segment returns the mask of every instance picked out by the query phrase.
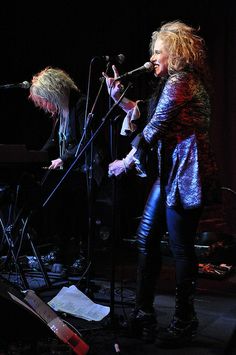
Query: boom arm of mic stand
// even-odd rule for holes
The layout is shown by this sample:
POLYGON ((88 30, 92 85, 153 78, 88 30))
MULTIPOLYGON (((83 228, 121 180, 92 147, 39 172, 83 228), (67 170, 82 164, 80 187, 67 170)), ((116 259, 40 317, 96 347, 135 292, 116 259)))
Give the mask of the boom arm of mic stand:
MULTIPOLYGON (((84 123, 83 134, 77 148, 75 155, 76 158, 77 156, 80 148, 83 142, 86 137, 88 127, 91 122, 92 119, 94 114, 93 113, 100 94, 105 81, 105 77, 104 80, 102 80, 97 94, 92 107, 91 110, 91 111, 88 115, 88 106, 90 87, 91 69, 91 65, 93 61, 92 59, 90 66, 89 74, 89 78, 88 82, 89 82, 88 86, 86 104, 86 109, 84 123)), ((107 65, 105 73, 107 73, 110 66, 110 62, 108 62, 107 65)))
POLYGON ((102 118, 102 122, 88 141, 84 146, 73 162, 63 176, 56 186, 44 202, 42 206, 43 207, 45 207, 50 199, 60 186, 66 177, 76 164, 81 157, 82 155, 87 149, 96 137, 100 131, 103 126, 104 126, 108 119, 108 118, 115 108, 115 107, 119 105, 120 102, 123 98, 125 94, 129 88, 132 84, 130 82, 127 86, 127 87, 123 92, 121 96, 118 101, 113 104, 113 105, 109 110, 106 115, 102 118))

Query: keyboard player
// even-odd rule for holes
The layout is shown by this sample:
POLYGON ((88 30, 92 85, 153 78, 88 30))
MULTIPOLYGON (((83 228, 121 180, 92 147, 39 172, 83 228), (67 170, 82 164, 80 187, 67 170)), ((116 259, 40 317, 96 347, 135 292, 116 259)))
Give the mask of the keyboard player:
MULTIPOLYGON (((51 136, 41 150, 47 151, 50 157, 51 163, 48 168, 56 173, 49 174, 45 182, 45 195, 53 189, 61 175, 70 165, 73 161, 76 151, 84 130, 84 126, 86 105, 86 98, 70 76, 64 70, 57 68, 47 67, 34 75, 31 83, 29 99, 38 107, 50 115, 53 121, 51 136)), ((83 158, 77 162, 72 174, 70 172, 68 177, 52 197, 45 209, 44 217, 46 232, 55 242, 55 246, 61 251, 59 261, 67 265, 72 262, 71 249, 75 250, 75 254, 79 253, 81 244, 85 241, 88 225, 88 202, 86 172, 88 161, 83 158)), ((93 157, 93 179, 96 186, 100 184, 104 176, 102 164, 102 155, 100 150, 95 146, 93 157)))

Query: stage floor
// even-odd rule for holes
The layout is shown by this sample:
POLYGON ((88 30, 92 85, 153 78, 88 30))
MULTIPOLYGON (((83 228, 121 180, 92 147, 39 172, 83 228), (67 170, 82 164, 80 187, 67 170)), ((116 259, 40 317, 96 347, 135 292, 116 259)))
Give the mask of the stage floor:
MULTIPOLYGON (((47 303, 65 286, 75 285, 96 303, 110 307, 111 315, 99 322, 91 322, 63 313, 58 313, 59 317, 73 326, 81 335, 90 348, 90 355, 107 355, 116 353, 114 345, 118 344, 122 355, 154 354, 189 355, 236 354, 236 338, 235 334, 236 324, 236 274, 234 265, 229 273, 220 279, 207 275, 199 275, 195 303, 200 325, 198 334, 191 344, 183 348, 177 349, 160 349, 154 344, 145 344, 139 339, 132 338, 122 329, 121 325, 133 307, 135 298, 136 260, 136 252, 131 244, 116 250, 116 256, 109 253, 106 248, 97 250, 93 257, 93 266, 85 279, 78 275, 49 273, 51 284, 49 288, 44 285, 44 280, 39 272, 30 272, 26 274, 30 289, 34 290, 43 302, 47 303)), ((34 339, 31 343, 29 339, 13 340, 7 343, 0 336, 1 355, 10 354, 9 349, 14 348, 14 354, 38 354, 43 355, 55 353, 61 355, 74 353, 69 347, 54 337, 49 328, 45 340, 41 338, 41 330, 36 327, 35 332, 39 331, 37 338, 39 343, 34 339)), ((173 313, 174 305, 174 291, 175 287, 173 262, 171 256, 165 255, 163 262, 163 269, 160 281, 156 287, 155 307, 159 327, 167 326, 173 313)), ((8 276, 3 273, 2 277, 9 278, 10 284, 17 288, 17 279, 13 272, 8 276)), ((26 330, 31 327, 30 320, 22 325, 26 330)), ((12 327, 3 319, 10 332, 12 327)))

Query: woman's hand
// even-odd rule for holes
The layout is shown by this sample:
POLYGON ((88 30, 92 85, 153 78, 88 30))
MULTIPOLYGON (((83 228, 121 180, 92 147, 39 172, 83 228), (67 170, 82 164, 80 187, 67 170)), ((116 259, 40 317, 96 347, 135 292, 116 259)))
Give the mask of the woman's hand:
POLYGON ((49 169, 56 169, 63 166, 63 162, 61 158, 57 158, 57 159, 51 161, 51 166, 50 164, 49 169))
POLYGON ((134 147, 133 147, 130 152, 126 155, 126 157, 121 160, 116 160, 109 164, 108 175, 109 177, 114 176, 119 176, 123 174, 123 173, 127 173, 129 170, 133 168, 134 164, 134 155, 137 149, 134 147))
POLYGON ((126 173, 126 168, 124 164, 123 160, 115 160, 115 161, 109 164, 108 175, 109 177, 113 176, 117 176, 115 177, 122 175, 124 173, 126 173))
POLYGON ((112 67, 114 75, 114 77, 109 77, 104 71, 102 74, 106 81, 107 89, 110 96, 116 101, 118 101, 124 88, 120 81, 116 81, 116 79, 119 75, 119 73, 114 64, 112 67))

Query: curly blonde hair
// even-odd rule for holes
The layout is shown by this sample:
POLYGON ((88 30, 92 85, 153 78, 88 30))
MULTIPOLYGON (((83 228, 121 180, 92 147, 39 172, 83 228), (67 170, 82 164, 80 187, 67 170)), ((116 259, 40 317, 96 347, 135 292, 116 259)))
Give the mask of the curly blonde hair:
POLYGON ((29 99, 33 101, 36 106, 41 107, 41 100, 45 100, 55 105, 58 111, 60 112, 69 96, 71 89, 78 91, 80 91, 75 83, 67 73, 63 70, 58 68, 47 67, 41 71, 33 76, 31 84, 30 91, 29 99))
POLYGON ((168 53, 169 56, 168 61, 168 70, 169 74, 188 68, 193 68, 200 73, 204 74, 206 67, 206 50, 205 43, 204 39, 200 37, 197 33, 200 29, 196 29, 180 21, 176 20, 177 21, 168 22, 162 25, 158 30, 153 32, 151 37, 150 48, 150 53, 153 54, 154 46, 157 39, 160 39, 163 43, 165 49, 168 53))

